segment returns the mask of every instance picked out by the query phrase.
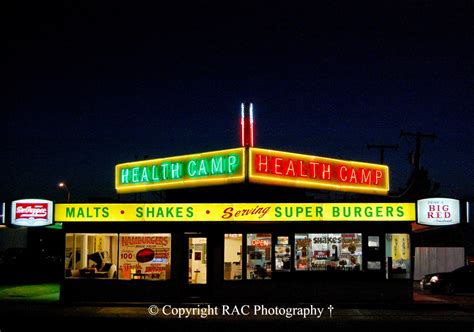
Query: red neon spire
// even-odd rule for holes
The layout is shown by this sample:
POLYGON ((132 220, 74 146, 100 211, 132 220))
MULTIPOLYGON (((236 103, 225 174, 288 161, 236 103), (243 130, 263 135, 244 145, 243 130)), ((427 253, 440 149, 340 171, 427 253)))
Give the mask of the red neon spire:
POLYGON ((241 145, 244 147, 249 147, 247 146, 254 147, 254 130, 253 107, 253 103, 242 103, 241 106, 241 145))

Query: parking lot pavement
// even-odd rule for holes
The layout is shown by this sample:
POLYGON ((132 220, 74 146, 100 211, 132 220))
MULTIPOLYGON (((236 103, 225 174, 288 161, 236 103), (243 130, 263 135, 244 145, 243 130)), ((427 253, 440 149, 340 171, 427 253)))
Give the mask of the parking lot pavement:
MULTIPOLYGON (((379 330, 384 331, 404 331, 408 328, 417 330, 444 331, 471 331, 474 327, 474 317, 472 312, 465 312, 461 310, 425 310, 339 309, 336 304, 330 316, 326 309, 321 316, 311 315, 305 318, 301 316, 295 316, 288 318, 283 314, 276 312, 266 315, 262 314, 238 315, 224 315, 221 310, 217 314, 205 316, 198 314, 186 315, 170 314, 171 310, 163 313, 163 305, 159 305, 159 314, 150 314, 148 306, 119 307, 103 306, 74 306, 66 307, 43 303, 35 305, 30 303, 18 302, 5 312, 5 307, 0 306, 0 330, 4 332, 31 331, 31 324, 38 329, 50 331, 105 331, 103 329, 121 331, 166 331, 170 330, 185 331, 217 330, 234 331, 256 331, 269 330, 286 331, 298 328, 309 330, 354 331, 379 330)), ((291 305, 297 309, 304 305, 291 305)), ((176 309, 182 308, 176 305, 176 309)))
POLYGON ((165 303, 147 304, 142 303, 78 305, 64 305, 59 302, 59 287, 55 284, 0 287, 0 332, 30 330, 31 322, 38 329, 47 328, 48 331, 103 331, 104 324, 108 329, 141 331, 172 330, 192 331, 225 329, 225 331, 260 330, 264 329, 283 330, 298 328, 324 330, 366 331, 371 330, 398 331, 409 327, 422 330, 439 331, 473 331, 474 327, 474 296, 467 295, 443 296, 426 294, 416 289, 413 304, 402 306, 379 306, 358 304, 346 305, 331 304, 332 310, 327 304, 323 305, 305 303, 293 304, 267 304, 257 312, 255 305, 209 304, 204 303, 182 304, 169 304, 165 303), (304 317, 304 309, 308 309, 312 306, 314 310, 304 317), (202 310, 211 308, 218 308, 213 312, 202 310))
POLYGON ((427 303, 430 304, 451 305, 456 306, 465 311, 470 311, 474 312, 474 293, 469 293, 443 294, 432 294, 428 291, 423 291, 420 287, 419 283, 415 282, 413 287, 414 291, 413 293, 414 303, 421 304, 427 303))

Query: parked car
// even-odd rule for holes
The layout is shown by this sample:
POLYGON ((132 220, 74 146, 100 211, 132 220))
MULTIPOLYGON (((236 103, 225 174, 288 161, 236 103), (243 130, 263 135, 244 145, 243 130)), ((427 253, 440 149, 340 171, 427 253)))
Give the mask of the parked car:
POLYGON ((467 265, 449 272, 436 273, 425 275, 420 282, 420 285, 423 290, 428 290, 434 293, 452 294, 456 292, 474 292, 474 265, 467 265))

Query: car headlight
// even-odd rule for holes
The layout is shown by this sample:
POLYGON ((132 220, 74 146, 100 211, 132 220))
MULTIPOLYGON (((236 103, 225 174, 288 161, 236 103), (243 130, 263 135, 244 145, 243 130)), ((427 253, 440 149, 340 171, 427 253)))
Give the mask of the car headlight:
POLYGON ((439 281, 439 280, 438 276, 433 276, 432 278, 431 276, 430 283, 435 283, 439 281))

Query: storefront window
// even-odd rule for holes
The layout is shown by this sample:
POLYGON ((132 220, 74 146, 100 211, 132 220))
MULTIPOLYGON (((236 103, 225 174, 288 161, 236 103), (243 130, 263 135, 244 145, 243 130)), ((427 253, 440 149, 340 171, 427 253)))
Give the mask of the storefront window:
POLYGON ((207 284, 207 237, 189 237, 188 242, 188 250, 189 254, 188 267, 188 284, 207 284))
POLYGON ((278 242, 275 246, 275 271, 281 271, 286 272, 290 271, 291 259, 291 247, 289 243, 289 238, 286 236, 277 236, 277 242, 278 242))
POLYGON ((134 279, 159 280, 166 280, 170 279, 171 256, 171 234, 167 233, 163 234, 139 234, 134 233, 130 234, 120 234, 119 267, 119 279, 131 280, 134 279))
POLYGON ((224 234, 224 280, 242 280, 242 261, 241 257, 242 249, 242 234, 224 234))
POLYGON ((118 236, 115 234, 74 234, 70 233, 66 235, 65 262, 65 274, 66 278, 99 278, 112 279, 116 278, 117 264, 117 248, 118 236))
POLYGON ((343 271, 360 270, 362 263, 362 233, 328 234, 304 234, 295 234, 295 269, 303 271, 318 271, 339 270, 343 271))
POLYGON ((247 234, 247 279, 271 279, 271 234, 267 233, 259 233, 255 234, 247 234))
POLYGON ((66 234, 65 255, 65 260, 64 258, 65 265, 66 277, 70 274, 71 274, 73 270, 78 270, 80 267, 81 262, 80 261, 81 256, 80 255, 80 249, 76 243, 75 242, 75 234, 66 234), (77 254, 73 255, 73 253, 74 252, 77 254))
POLYGON ((379 236, 368 236, 368 246, 369 248, 373 248, 378 249, 380 247, 380 243, 379 236))
POLYGON ((411 270, 410 257, 410 239, 409 234, 386 234, 385 248, 386 254, 386 262, 387 270, 386 268, 387 278, 402 279, 409 279, 411 270))
POLYGON ((380 261, 368 261, 367 264, 367 269, 370 270, 379 270, 381 269, 381 265, 380 261))
POLYGON ((367 270, 381 270, 382 267, 380 253, 380 237, 378 236, 368 236, 368 251, 366 255, 367 261, 367 270))

